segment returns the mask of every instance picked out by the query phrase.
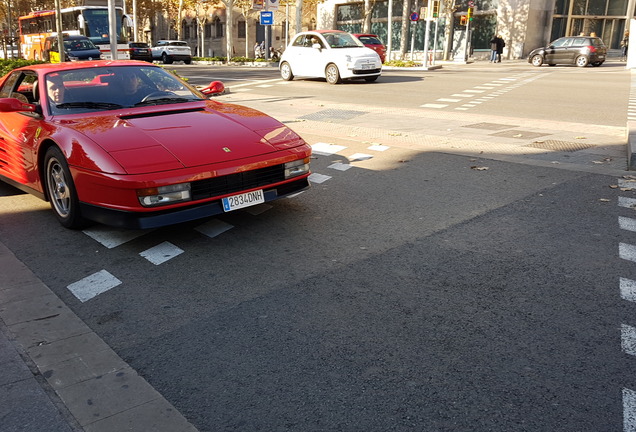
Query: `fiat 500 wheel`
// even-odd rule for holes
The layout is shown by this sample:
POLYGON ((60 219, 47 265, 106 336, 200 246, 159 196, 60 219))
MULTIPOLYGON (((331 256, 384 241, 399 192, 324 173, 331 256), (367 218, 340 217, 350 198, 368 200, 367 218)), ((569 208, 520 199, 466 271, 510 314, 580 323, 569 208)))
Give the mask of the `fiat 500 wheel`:
POLYGON ((330 64, 326 67, 325 76, 326 74, 326 79, 329 84, 337 84, 341 81, 339 72, 338 67, 334 64, 330 64))
POLYGON ((281 76, 285 81, 289 81, 293 80, 294 76, 292 72, 291 67, 288 62, 285 62, 280 66, 280 70, 281 76))
POLYGON ((61 151, 56 147, 51 147, 46 151, 44 162, 45 184, 48 197, 55 215, 59 221, 64 227, 75 229, 83 227, 85 222, 80 213, 79 206, 79 202, 74 184, 65 158, 61 151))
POLYGON ((532 65, 538 67, 542 65, 543 63, 543 58, 542 56, 537 54, 538 55, 534 55, 531 60, 532 61, 532 65))

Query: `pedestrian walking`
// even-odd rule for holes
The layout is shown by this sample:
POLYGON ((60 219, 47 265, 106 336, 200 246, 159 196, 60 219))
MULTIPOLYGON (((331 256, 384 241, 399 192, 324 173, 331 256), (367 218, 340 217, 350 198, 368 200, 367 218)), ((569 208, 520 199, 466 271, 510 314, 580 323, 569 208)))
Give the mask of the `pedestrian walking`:
POLYGON ((498 36, 495 34, 490 41, 490 45, 491 51, 489 62, 492 63, 496 61, 497 57, 498 36))
POLYGON ((624 36, 621 42, 621 61, 626 61, 627 59, 628 50, 629 38, 629 31, 625 31, 624 36))
POLYGON ((501 56, 503 52, 503 48, 505 47, 505 41, 498 35, 494 35, 490 41, 491 49, 490 63, 501 62, 501 56))

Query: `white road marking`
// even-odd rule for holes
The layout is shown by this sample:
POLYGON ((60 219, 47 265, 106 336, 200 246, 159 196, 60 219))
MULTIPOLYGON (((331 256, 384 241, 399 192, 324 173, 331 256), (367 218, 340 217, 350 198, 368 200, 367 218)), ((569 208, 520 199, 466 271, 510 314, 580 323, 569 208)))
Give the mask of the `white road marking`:
POLYGON ((312 152, 317 154, 324 155, 331 155, 347 148, 348 147, 321 142, 319 142, 312 145, 312 152))
POLYGON ((102 270, 96 273, 95 273, 67 286, 67 287, 81 302, 85 302, 100 294, 101 294, 121 284, 122 282, 107 271, 106 270, 102 270))
POLYGON ((624 388, 623 391, 623 432, 636 432, 636 392, 630 389, 624 388))
POLYGON ((484 93, 484 90, 479 90, 471 89, 467 89, 469 90, 464 90, 464 92, 473 93, 484 93))
POLYGON ((439 109, 444 108, 448 106, 447 104, 436 104, 429 103, 421 105, 420 106, 420 107, 425 108, 432 108, 439 109))
POLYGON ((636 246, 624 243, 620 243, 619 246, 619 257, 623 259, 631 261, 636 262, 636 246))
POLYGON ((210 221, 196 227, 195 229, 201 233, 211 238, 213 238, 233 228, 234 226, 221 221, 216 219, 210 221))
POLYGON ((155 265, 159 265, 183 253, 184 251, 173 244, 166 241, 154 247, 140 253, 140 255, 155 265))
POLYGON ((443 98, 442 98, 436 100, 439 102, 450 102, 452 103, 456 102, 460 102, 462 99, 443 98))
POLYGON ((619 206, 627 208, 636 209, 636 199, 634 198, 630 198, 619 196, 618 201, 619 206))
POLYGON ((319 174, 317 173, 312 173, 308 178, 310 182, 319 184, 324 182, 332 178, 331 176, 319 174))
POLYGON ((372 145, 367 148, 368 150, 379 151, 385 151, 389 149, 391 147, 387 146, 378 144, 373 144, 375 145, 372 145))
POLYGON ((619 216, 619 225, 621 229, 627 230, 629 231, 636 232, 636 219, 635 219, 624 217, 619 216))
POLYGON ((328 166, 328 168, 329 168, 341 171, 345 171, 351 168, 352 166, 353 165, 342 163, 335 163, 328 166))
POLYGON ((621 346, 624 352, 633 356, 636 356, 636 328, 628 325, 623 324, 621 327, 621 346))
POLYGON ((360 161, 367 160, 373 158, 373 155, 361 153, 356 153, 352 155, 347 158, 351 161, 360 161))
POLYGON ((252 206, 245 208, 245 211, 255 216, 259 215, 273 208, 273 206, 269 204, 263 203, 264 204, 260 204, 253 206, 252 206))
POLYGON ((132 230, 120 229, 103 226, 98 226, 84 230, 82 232, 92 238, 107 248, 111 249, 155 230, 132 230))
POLYGON ((636 302, 636 281, 630 279, 624 278, 620 278, 620 287, 621 297, 625 300, 629 301, 636 302))
POLYGON ((472 94, 459 93, 457 94, 452 94, 451 96, 457 97, 470 98, 475 96, 472 94))

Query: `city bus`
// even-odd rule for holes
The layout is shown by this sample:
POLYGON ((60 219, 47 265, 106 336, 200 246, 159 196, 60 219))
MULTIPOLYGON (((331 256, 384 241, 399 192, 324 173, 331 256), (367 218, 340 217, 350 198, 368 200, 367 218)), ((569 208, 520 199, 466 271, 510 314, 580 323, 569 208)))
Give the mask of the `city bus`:
MULTIPOLYGON (((99 48, 105 59, 111 59, 111 53, 109 27, 109 12, 107 6, 75 6, 61 9, 62 21, 62 33, 70 35, 82 35, 87 37, 99 48)), ((47 37, 56 35, 55 10, 44 10, 34 12, 18 18, 22 58, 43 61, 44 44, 47 37)), ((129 49, 128 43, 129 37, 132 33, 132 20, 124 14, 122 8, 116 7, 117 39, 117 59, 129 59, 129 49)))

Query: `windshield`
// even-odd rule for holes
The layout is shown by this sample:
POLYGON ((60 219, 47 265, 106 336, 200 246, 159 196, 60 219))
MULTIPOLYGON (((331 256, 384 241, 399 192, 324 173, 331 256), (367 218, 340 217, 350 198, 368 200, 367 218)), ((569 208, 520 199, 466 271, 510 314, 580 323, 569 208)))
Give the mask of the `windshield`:
MULTIPOLYGON (((87 9, 82 12, 85 27, 84 28, 84 34, 91 39, 94 44, 110 44, 108 10, 104 8, 105 9, 87 9)), ((121 10, 117 9, 116 12, 117 19, 116 20, 118 43, 127 43, 126 26, 122 30, 123 15, 121 10)))
POLYGON ((71 51, 90 50, 95 50, 97 49, 91 41, 87 39, 79 40, 64 40, 64 47, 66 51, 73 50, 71 51))
POLYGON ((170 73, 158 67, 148 66, 104 66, 106 67, 85 68, 51 73, 46 76, 45 81, 48 98, 49 111, 54 115, 71 114, 155 105, 176 104, 205 99, 203 95, 170 73))
POLYGON ((344 48, 361 47, 365 46, 356 38, 348 33, 344 33, 338 32, 336 33, 324 33, 322 34, 331 48, 344 48))

